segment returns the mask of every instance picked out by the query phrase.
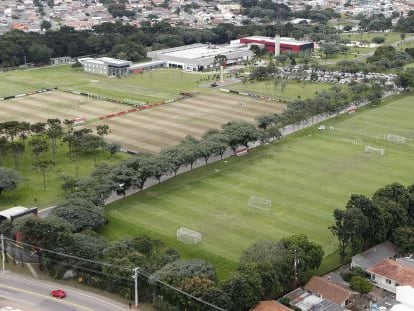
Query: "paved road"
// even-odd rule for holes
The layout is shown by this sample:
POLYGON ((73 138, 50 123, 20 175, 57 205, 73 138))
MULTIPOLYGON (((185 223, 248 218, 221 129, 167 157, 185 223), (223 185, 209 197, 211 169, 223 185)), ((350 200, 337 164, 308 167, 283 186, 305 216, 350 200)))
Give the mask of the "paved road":
POLYGON ((46 281, 32 279, 8 272, 0 273, 0 308, 7 306, 17 307, 23 311, 112 311, 125 310, 129 309, 127 306, 99 295, 46 281), (49 296, 50 290, 59 288, 64 289, 68 296, 64 299, 59 299, 49 296))

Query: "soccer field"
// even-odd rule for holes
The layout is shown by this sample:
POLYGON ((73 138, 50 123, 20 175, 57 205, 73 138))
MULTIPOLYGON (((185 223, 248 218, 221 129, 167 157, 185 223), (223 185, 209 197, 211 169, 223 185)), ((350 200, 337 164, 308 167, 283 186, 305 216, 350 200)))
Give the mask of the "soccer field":
POLYGON ((204 74, 196 74, 186 73, 180 70, 161 69, 134 75, 121 79, 86 73, 79 69, 73 69, 69 66, 56 66, 25 70, 18 70, 0 73, 0 97, 15 95, 43 88, 59 87, 61 89, 74 90, 119 99, 130 100, 153 103, 162 101, 178 97, 180 91, 208 91, 208 89, 198 87, 198 83, 208 83, 201 79, 206 79, 212 75, 204 74))
POLYGON ((144 233, 161 238, 177 248, 186 256, 203 257, 217 265, 220 273, 225 275, 234 265, 242 251, 257 239, 276 239, 293 234, 304 233, 312 240, 322 245, 327 255, 336 251, 337 245, 328 228, 332 223, 332 211, 336 208, 343 208, 351 193, 359 193, 370 195, 378 188, 394 181, 409 184, 414 182, 412 165, 414 158, 414 115, 413 96, 408 96, 380 106, 368 108, 351 116, 327 122, 334 130, 318 131, 315 127, 285 138, 279 143, 262 147, 241 158, 231 158, 193 171, 146 190, 139 194, 108 206, 109 224, 103 229, 103 234, 112 239, 144 233), (204 240, 196 246, 184 245, 176 241, 176 229, 182 226, 201 232, 204 240), (272 211, 266 212, 249 208, 247 204, 250 195, 256 195, 272 200, 272 211), (382 140, 383 134, 393 134, 408 137, 407 145, 398 145, 382 140), (365 145, 385 149, 385 156, 364 152, 365 145), (362 145, 352 144, 357 138, 362 145))

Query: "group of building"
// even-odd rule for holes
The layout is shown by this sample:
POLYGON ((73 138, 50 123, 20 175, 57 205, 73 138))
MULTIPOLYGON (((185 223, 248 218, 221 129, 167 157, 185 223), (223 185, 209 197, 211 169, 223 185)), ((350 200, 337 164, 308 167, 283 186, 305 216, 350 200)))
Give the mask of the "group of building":
MULTIPOLYGON (((303 311, 341 311, 351 309, 362 309, 370 311, 414 311, 414 259, 402 257, 398 259, 398 249, 392 242, 387 241, 353 257, 352 259, 351 268, 358 268, 362 269, 373 285, 373 291, 365 299, 358 299, 360 294, 352 290, 347 282, 344 281, 338 273, 330 273, 324 277, 314 276, 303 286, 285 295, 292 307, 298 308, 303 311), (357 301, 364 304, 358 306, 357 301)), ((274 300, 261 302, 251 311, 294 311, 274 300)))
POLYGON ((285 52, 298 53, 302 51, 312 51, 314 47, 314 42, 299 41, 292 38, 288 38, 276 36, 275 38, 256 36, 251 37, 246 37, 233 41, 227 45, 199 44, 195 44, 153 51, 148 52, 147 55, 152 60, 150 62, 134 64, 129 61, 116 59, 107 57, 95 58, 82 58, 78 59, 86 72, 103 75, 122 77, 131 74, 162 67, 175 68, 187 71, 200 71, 211 70, 218 67, 217 59, 217 55, 224 56, 226 60, 225 65, 230 66, 242 64, 254 56, 250 46, 255 45, 265 49, 269 52, 278 55, 285 52))

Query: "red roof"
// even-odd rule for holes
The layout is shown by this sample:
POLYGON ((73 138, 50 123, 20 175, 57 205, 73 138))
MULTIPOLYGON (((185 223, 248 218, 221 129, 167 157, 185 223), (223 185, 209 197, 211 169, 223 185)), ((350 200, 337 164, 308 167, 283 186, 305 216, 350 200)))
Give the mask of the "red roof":
POLYGON ((314 276, 305 286, 304 288, 309 291, 315 294, 319 294, 323 297, 337 304, 342 305, 354 294, 354 292, 328 280, 328 279, 321 277, 314 276))
POLYGON ((385 259, 370 267, 367 272, 381 276, 387 279, 392 280, 398 283, 402 286, 407 285, 414 287, 414 268, 411 267, 397 261, 390 259, 385 259))
POLYGON ((254 307, 251 311, 293 311, 293 310, 278 302, 274 300, 271 300, 267 301, 262 301, 254 307))

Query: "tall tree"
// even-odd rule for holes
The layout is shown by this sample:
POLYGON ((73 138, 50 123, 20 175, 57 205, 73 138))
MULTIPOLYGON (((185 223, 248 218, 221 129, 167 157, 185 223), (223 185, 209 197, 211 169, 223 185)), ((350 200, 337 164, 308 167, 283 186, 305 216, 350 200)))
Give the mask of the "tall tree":
POLYGON ((36 159, 33 163, 34 168, 42 173, 43 179, 43 190, 46 190, 46 173, 50 168, 54 166, 54 161, 46 159, 36 159))
POLYGON ((57 140, 61 138, 63 135, 63 128, 61 123, 62 123, 60 119, 48 119, 47 122, 46 134, 50 139, 51 140, 52 158, 55 162, 56 156, 56 150, 57 140))

